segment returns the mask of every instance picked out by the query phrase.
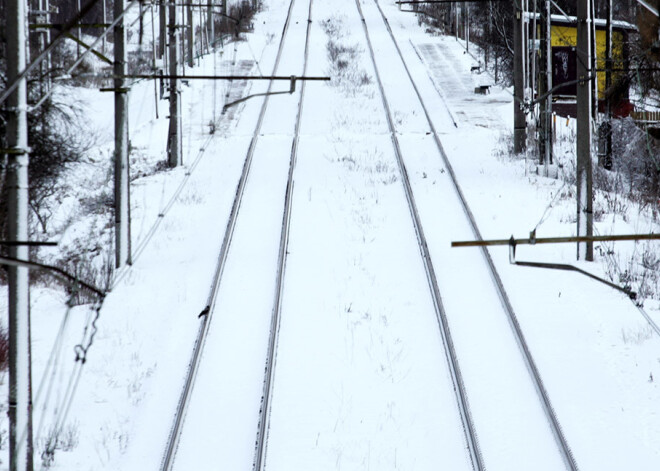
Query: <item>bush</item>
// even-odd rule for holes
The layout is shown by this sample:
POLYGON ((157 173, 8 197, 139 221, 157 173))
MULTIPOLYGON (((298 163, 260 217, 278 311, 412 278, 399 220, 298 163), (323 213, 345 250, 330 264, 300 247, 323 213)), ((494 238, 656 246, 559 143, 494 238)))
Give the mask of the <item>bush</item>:
POLYGON ((331 17, 321 22, 322 27, 328 37, 328 41, 326 45, 326 49, 330 66, 329 74, 332 80, 331 84, 338 87, 343 91, 345 95, 354 95, 360 91, 363 87, 372 83, 372 79, 367 72, 359 67, 363 50, 356 44, 346 44, 341 41, 344 26, 342 18, 336 17, 331 17))
POLYGON ((215 31, 219 34, 232 34, 236 39, 240 39, 240 34, 252 31, 253 27, 253 20, 255 15, 263 8, 263 4, 262 0, 243 0, 239 3, 228 6, 227 14, 229 18, 220 16, 216 16, 214 23, 215 31))

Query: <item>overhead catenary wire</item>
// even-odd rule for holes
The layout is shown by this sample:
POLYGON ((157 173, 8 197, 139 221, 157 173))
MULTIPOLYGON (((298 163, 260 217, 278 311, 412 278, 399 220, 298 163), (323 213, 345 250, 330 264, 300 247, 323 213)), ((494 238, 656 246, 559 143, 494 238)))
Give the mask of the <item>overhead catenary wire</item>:
POLYGON ((52 346, 48 359, 33 402, 33 406, 34 410, 41 410, 41 420, 37 426, 35 436, 38 441, 42 435, 42 431, 46 421, 47 409, 49 405, 51 395, 55 386, 56 377, 60 371, 60 364, 64 341, 64 335, 67 329, 72 309, 72 304, 75 293, 72 293, 69 297, 66 310, 52 346))
MULTIPOLYGON (((0 256, 0 265, 18 266, 33 269, 40 269, 53 276, 71 287, 72 291, 71 297, 67 303, 67 311, 57 336, 41 382, 38 389, 36 407, 41 396, 49 368, 54 368, 56 358, 61 350, 61 341, 68 319, 73 297, 77 295, 80 289, 84 289, 97 298, 94 309, 95 314, 91 317, 91 321, 85 328, 82 341, 73 348, 76 354, 74 372, 71 376, 66 392, 57 410, 61 412, 55 422, 54 431, 60 430, 70 409, 80 376, 81 372, 77 372, 77 378, 74 382, 75 370, 79 370, 86 361, 88 351, 92 345, 97 331, 96 324, 100 316, 100 312, 105 296, 105 292, 88 283, 82 281, 60 268, 50 265, 8 257, 0 256)), ((18 450, 25 446, 28 429, 18 431, 19 435, 17 443, 18 450)), ((47 398, 53 388, 47 387, 47 398)), ((42 469, 49 464, 42 462, 42 469)), ((44 401, 45 407, 47 406, 47 401, 44 401)), ((42 422, 38 428, 41 430, 42 422)))
POLYGON ((54 38, 51 41, 31 63, 26 66, 25 70, 16 77, 13 83, 8 83, 6 88, 0 96, 0 104, 4 103, 9 96, 13 93, 18 86, 21 80, 25 79, 53 50, 59 43, 63 39, 64 39, 69 31, 74 28, 83 17, 92 10, 92 9, 99 0, 90 0, 78 13, 75 17, 68 22, 64 24, 60 33, 54 38))
MULTIPOLYGON (((139 0, 132 0, 123 11, 121 15, 117 16, 107 29, 91 44, 89 49, 86 49, 74 63, 68 67, 65 73, 67 76, 75 69, 97 44, 101 42, 105 37, 123 18, 130 10, 135 5, 139 4, 139 0)), ((33 111, 41 106, 54 91, 55 91, 56 87, 51 87, 51 89, 44 94, 38 102, 30 107, 30 111, 33 111)), ((0 98, 0 104, 2 101, 1 96, 0 98)), ((25 70, 28 71, 29 67, 25 70)))

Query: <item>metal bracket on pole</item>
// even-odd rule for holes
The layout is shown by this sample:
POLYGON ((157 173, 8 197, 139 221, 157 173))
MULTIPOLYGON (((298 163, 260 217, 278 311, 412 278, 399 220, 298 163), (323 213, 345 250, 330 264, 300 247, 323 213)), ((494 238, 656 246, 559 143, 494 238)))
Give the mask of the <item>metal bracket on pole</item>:
POLYGON ((52 242, 44 241, 46 242, 34 241, 0 241, 0 246, 56 246, 59 244, 56 242, 52 242))
POLYGON ((296 88, 296 81, 300 80, 325 81, 331 80, 330 77, 299 77, 292 75, 289 77, 280 77, 276 76, 272 77, 236 77, 234 78, 250 79, 254 80, 259 79, 282 80, 290 80, 290 87, 288 91, 284 91, 265 93, 259 93, 246 96, 232 102, 228 103, 223 106, 223 112, 224 114, 229 107, 236 105, 249 99, 260 96, 268 96, 284 94, 291 94, 295 92, 296 88))
POLYGON ((537 262, 519 261, 515 260, 516 246, 516 241, 512 235, 509 241, 509 260, 511 264, 519 266, 552 269, 577 272, 608 286, 625 294, 633 301, 637 299, 637 293, 633 291, 630 286, 620 286, 575 266, 567 264, 537 262))
POLYGON ((106 292, 92 285, 82 281, 76 277, 63 270, 58 267, 10 257, 0 256, 0 266, 7 266, 24 267, 30 269, 39 269, 46 270, 65 283, 74 286, 78 286, 88 290, 102 299, 106 296, 106 292))
MULTIPOLYGON (((540 244, 561 243, 584 242, 624 241, 651 240, 660 240, 660 234, 653 233, 649 234, 610 235, 608 236, 577 236, 537 238, 533 230, 529 238, 514 239, 515 245, 527 244, 531 245, 540 244)), ((451 247, 470 247, 487 246, 510 245, 512 239, 497 239, 493 240, 457 241, 451 243, 451 247)))
POLYGON ((130 92, 130 88, 124 87, 120 88, 100 88, 99 91, 102 92, 109 92, 122 93, 126 93, 130 92))
POLYGON ((65 32, 66 36, 71 39, 75 42, 83 47, 93 54, 98 58, 108 64, 113 65, 114 62, 98 51, 92 47, 69 32, 65 32))
POLYGON ((31 148, 27 147, 28 148, 18 147, 14 147, 10 148, 0 149, 0 154, 15 155, 23 155, 28 154, 31 152, 31 148))
POLYGON ((660 234, 641 234, 598 236, 581 236, 559 237, 537 238, 535 229, 527 239, 516 239, 512 236, 508 239, 465 241, 456 241, 451 243, 451 247, 475 247, 509 245, 509 260, 511 264, 530 267, 554 269, 577 272, 602 283, 625 294, 632 300, 636 300, 637 294, 628 286, 620 286, 577 267, 568 264, 516 261, 515 254, 517 245, 524 244, 532 245, 554 243, 588 242, 617 241, 660 240, 660 234))

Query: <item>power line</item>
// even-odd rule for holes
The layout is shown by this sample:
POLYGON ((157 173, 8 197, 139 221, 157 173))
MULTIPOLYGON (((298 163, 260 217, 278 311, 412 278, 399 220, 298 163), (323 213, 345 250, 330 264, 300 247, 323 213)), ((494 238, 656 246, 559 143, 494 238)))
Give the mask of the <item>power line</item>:
POLYGON ((7 88, 0 97, 0 105, 4 102, 18 86, 21 80, 25 79, 55 47, 66 35, 67 32, 74 28, 77 23, 88 13, 89 13, 98 1, 99 0, 92 0, 87 4, 85 5, 77 15, 63 26, 62 30, 40 54, 14 79, 14 81, 8 84, 7 88))

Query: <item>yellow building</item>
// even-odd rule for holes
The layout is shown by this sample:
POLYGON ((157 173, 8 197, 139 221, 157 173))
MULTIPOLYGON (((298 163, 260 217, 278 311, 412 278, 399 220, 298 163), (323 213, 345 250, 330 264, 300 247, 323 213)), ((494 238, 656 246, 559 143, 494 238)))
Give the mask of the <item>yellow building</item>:
MULTIPOLYGON (((553 57, 553 86, 576 79, 575 65, 576 61, 575 49, 577 42, 577 26, 575 17, 566 17, 562 15, 551 15, 551 41, 553 57)), ((628 34, 636 31, 636 27, 626 22, 620 21, 613 21, 612 50, 612 67, 615 71, 612 76, 613 84, 623 74, 622 70, 626 69, 628 52, 627 47, 628 34)), ((597 81, 598 99, 604 99, 605 79, 606 21, 601 19, 595 19, 596 30, 595 34, 596 54, 597 81)), ((557 91, 557 95, 575 95, 576 84, 557 91)))

